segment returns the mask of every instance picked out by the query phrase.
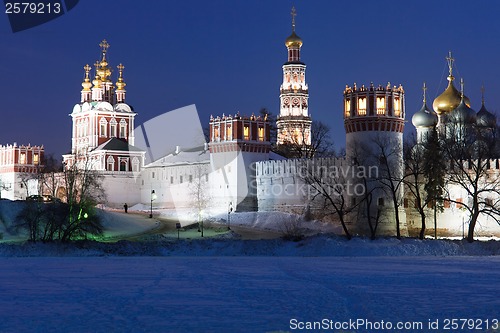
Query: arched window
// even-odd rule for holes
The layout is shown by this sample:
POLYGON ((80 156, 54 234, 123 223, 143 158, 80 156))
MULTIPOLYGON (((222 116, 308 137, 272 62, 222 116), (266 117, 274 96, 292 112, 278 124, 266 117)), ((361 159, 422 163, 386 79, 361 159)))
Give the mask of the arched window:
POLYGON ((138 158, 136 157, 134 157, 132 161, 132 168, 133 172, 139 172, 140 163, 138 158))
POLYGON ((115 161, 113 157, 111 156, 110 155, 107 159, 107 166, 106 170, 109 171, 115 171, 114 164, 115 166, 115 161))
POLYGON ((120 120, 120 124, 119 137, 122 138, 127 138, 127 123, 124 118, 120 120))
POLYGON ((358 115, 366 115, 366 99, 365 97, 362 97, 358 98, 358 115))
POLYGON ((116 137, 117 133, 117 122, 115 118, 112 118, 110 122, 110 137, 116 137))
POLYGON ((385 97, 377 97, 377 115, 384 115, 385 113, 385 97))
POLYGON ((101 118, 100 122, 98 123, 100 124, 99 131, 99 136, 102 137, 106 137, 107 135, 107 125, 108 123, 105 118, 101 118))

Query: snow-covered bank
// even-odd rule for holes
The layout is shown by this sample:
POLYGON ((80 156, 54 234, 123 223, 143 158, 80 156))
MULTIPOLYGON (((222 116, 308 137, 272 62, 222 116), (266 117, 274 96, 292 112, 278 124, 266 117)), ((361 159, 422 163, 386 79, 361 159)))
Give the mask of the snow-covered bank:
POLYGON ((243 240, 227 237, 186 240, 163 239, 141 242, 122 241, 115 243, 81 242, 70 244, 44 244, 40 243, 6 244, 0 244, 0 257, 5 257, 82 256, 86 257, 93 256, 289 256, 336 257, 345 256, 349 257, 386 256, 491 256, 500 255, 500 241, 490 241, 469 243, 465 241, 404 239, 400 240, 393 238, 378 239, 374 241, 364 238, 354 238, 349 241, 342 237, 333 235, 319 235, 306 238, 298 242, 286 241, 281 239, 259 240, 243 240))

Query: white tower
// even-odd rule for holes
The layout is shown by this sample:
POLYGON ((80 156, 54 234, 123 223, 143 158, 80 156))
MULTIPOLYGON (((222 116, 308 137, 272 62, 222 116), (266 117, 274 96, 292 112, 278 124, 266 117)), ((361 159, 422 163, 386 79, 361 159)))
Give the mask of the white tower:
POLYGON ((277 145, 288 144, 311 145, 311 120, 308 110, 308 87, 305 80, 305 75, 306 65, 300 61, 300 50, 303 43, 300 37, 295 34, 295 20, 296 12, 294 6, 291 13, 292 17, 292 34, 284 41, 288 51, 288 60, 283 66, 283 82, 280 88, 280 112, 277 118, 277 145))
POLYGON ((347 158, 357 170, 350 181, 354 184, 360 184, 357 191, 352 196, 353 206, 359 208, 350 218, 354 230, 362 234, 368 234, 368 228, 377 224, 377 235, 394 235, 397 229, 394 205, 394 197, 401 207, 398 212, 400 222, 399 227, 403 236, 407 234, 405 213, 403 207, 403 186, 398 185, 397 180, 403 176, 403 135, 405 115, 404 90, 402 86, 396 87, 388 83, 385 87, 381 85, 375 88, 372 82, 369 87, 346 86, 344 93, 344 122, 346 133, 346 150, 347 158), (390 192, 392 182, 395 195, 390 192))

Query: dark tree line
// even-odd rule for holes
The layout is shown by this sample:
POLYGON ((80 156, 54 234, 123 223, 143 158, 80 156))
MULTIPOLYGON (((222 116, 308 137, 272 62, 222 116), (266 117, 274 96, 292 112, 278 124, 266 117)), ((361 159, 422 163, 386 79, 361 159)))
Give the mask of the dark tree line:
POLYGON ((24 208, 17 217, 17 228, 28 230, 29 241, 61 241, 66 242, 79 239, 85 239, 91 236, 97 236, 103 234, 103 227, 95 205, 104 201, 104 193, 100 174, 91 168, 88 160, 84 159, 83 163, 65 166, 60 172, 55 163, 52 168, 49 161, 47 169, 41 171, 41 179, 47 182, 44 188, 50 193, 54 194, 58 193, 62 197, 62 201, 53 196, 51 201, 27 201, 24 208))

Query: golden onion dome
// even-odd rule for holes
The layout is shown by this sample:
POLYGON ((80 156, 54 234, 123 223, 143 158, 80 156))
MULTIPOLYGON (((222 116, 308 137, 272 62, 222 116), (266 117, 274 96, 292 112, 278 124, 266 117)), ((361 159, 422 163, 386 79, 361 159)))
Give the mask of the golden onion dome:
POLYGON ((88 64, 85 67, 84 65, 85 74, 85 78, 83 82, 82 81, 82 86, 84 91, 90 91, 92 86, 92 84, 90 81, 89 76, 89 72, 91 68, 88 64))
MULTIPOLYGON (((451 112, 459 106, 462 98, 460 93, 453 84, 454 76, 448 76, 448 82, 449 80, 448 86, 442 94, 435 98, 432 105, 435 112, 439 115, 445 114, 451 112)), ((470 107, 470 101, 468 97, 464 96, 464 101, 467 106, 470 107)))
POLYGON ((117 90, 124 90, 126 83, 124 82, 123 75, 123 70, 125 67, 120 63, 117 67, 119 71, 119 75, 118 79, 116 83, 117 90))
POLYGON ((291 35, 285 40, 285 44, 287 48, 294 47, 298 47, 300 48, 303 44, 302 39, 293 31, 291 35))

